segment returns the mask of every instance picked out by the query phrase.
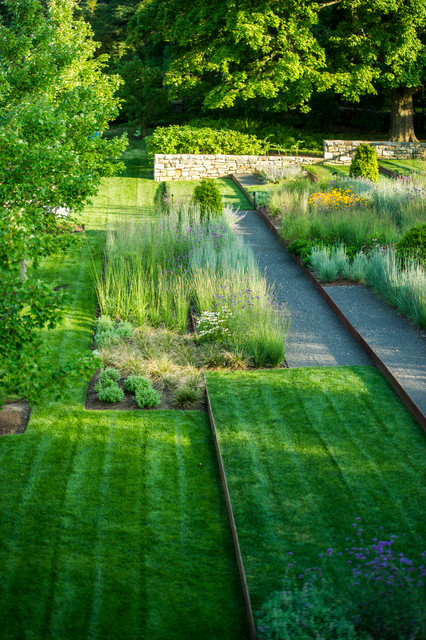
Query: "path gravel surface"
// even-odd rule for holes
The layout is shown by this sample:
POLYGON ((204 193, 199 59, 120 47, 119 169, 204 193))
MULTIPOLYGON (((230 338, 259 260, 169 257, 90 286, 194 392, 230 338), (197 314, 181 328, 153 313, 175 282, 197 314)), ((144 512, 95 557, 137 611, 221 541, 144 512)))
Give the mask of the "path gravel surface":
POLYGON ((290 367, 364 365, 372 364, 369 358, 332 311, 308 279, 284 249, 278 240, 254 210, 244 212, 245 216, 240 225, 240 229, 247 242, 253 249, 261 270, 264 271, 268 280, 276 285, 278 301, 286 305, 291 314, 292 322, 287 340, 286 359, 290 367))
POLYGON ((325 288, 329 295, 349 320, 397 379, 425 415, 426 415, 426 339, 411 325, 388 306, 370 290, 363 286, 332 286, 325 288))

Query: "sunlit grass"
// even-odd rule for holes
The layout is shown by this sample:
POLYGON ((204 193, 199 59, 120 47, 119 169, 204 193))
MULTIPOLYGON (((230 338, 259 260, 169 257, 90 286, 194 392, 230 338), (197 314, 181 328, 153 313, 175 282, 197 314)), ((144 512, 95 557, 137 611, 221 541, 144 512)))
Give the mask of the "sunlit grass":
POLYGON ((279 589, 282 580, 288 572, 296 577, 302 570, 320 564, 318 554, 330 547, 337 549, 345 546, 345 537, 351 534, 351 526, 357 517, 361 518, 364 540, 396 533, 409 557, 417 557, 424 549, 422 544, 424 491, 422 476, 424 469, 424 434, 378 371, 368 367, 342 367, 223 373, 215 372, 206 374, 208 387, 226 471, 251 596, 255 611, 273 590, 279 589))

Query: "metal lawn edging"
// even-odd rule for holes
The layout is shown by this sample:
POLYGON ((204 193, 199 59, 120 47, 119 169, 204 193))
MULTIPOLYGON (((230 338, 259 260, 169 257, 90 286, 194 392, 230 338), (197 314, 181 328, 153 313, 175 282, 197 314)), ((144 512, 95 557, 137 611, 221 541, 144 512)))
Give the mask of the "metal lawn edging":
MULTIPOLYGON (((400 399, 414 417, 419 423, 426 433, 426 416, 397 379, 387 366, 359 332, 329 295, 313 273, 303 266, 299 257, 289 252, 288 252, 294 261, 310 280, 321 295, 346 328, 389 382, 400 399)), ((258 209, 251 195, 239 182, 236 176, 232 175, 233 180, 245 194, 253 205, 257 212, 262 218, 269 228, 279 240, 285 250, 287 250, 277 228, 262 209, 258 209)))
POLYGON ((257 637, 250 596, 244 566, 232 506, 226 475, 215 423, 208 390, 206 385, 206 391, 208 414, 218 461, 219 467, 225 498, 227 510, 236 557, 240 577, 249 629, 249 634, 250 640, 258 640, 257 637))

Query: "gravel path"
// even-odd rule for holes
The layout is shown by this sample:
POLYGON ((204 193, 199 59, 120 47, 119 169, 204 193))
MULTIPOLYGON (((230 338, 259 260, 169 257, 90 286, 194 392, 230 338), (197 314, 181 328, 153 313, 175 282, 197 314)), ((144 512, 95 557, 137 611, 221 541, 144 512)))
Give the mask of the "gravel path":
POLYGON ((397 379, 425 415, 426 415, 426 340, 418 331, 389 307, 379 298, 366 287, 359 286, 324 287, 329 295, 349 320, 397 379))
POLYGON ((308 279, 283 248, 279 241, 268 228, 255 211, 249 210, 240 224, 240 229, 248 244, 252 247, 260 267, 270 282, 275 284, 279 303, 285 303, 292 316, 292 322, 287 340, 286 359, 290 367, 360 365, 371 365, 371 361, 342 324, 308 279))

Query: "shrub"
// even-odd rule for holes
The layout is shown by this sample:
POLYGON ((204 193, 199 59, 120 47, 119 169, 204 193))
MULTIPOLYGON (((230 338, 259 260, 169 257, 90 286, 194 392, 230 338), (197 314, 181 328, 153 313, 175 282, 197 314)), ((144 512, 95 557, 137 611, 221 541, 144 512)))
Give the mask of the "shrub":
POLYGON ((115 336, 120 340, 132 337, 134 333, 134 329, 131 324, 127 321, 121 321, 118 325, 115 330, 115 336))
POLYGON ((114 368, 110 367, 105 369, 100 372, 99 377, 99 384, 102 386, 106 386, 112 383, 118 382, 120 378, 120 371, 114 368))
POLYGON ((203 395, 203 391, 199 386, 195 386, 187 382, 173 392, 173 399, 176 405, 182 406, 186 407, 193 406, 202 400, 203 395))
POLYGON ((202 220, 205 217, 209 217, 210 214, 217 216, 223 213, 223 204, 220 192, 214 180, 212 179, 203 179, 194 189, 193 198, 193 202, 199 205, 200 209, 200 216, 202 220))
POLYGON ((97 384, 95 387, 99 400, 103 402, 113 403, 120 402, 124 399, 124 393, 122 389, 118 387, 118 383, 111 383, 104 386, 97 384))
POLYGON ((147 388, 137 387, 135 394, 135 398, 137 403, 140 408, 148 408, 157 407, 161 401, 161 397, 160 393, 151 386, 151 388, 147 388))
POLYGON ((136 375, 132 375, 125 380, 124 385, 125 390, 135 394, 139 390, 149 389, 152 388, 152 384, 150 380, 144 376, 136 375))
POLYGON ((417 262, 423 265, 426 265, 426 222, 413 227, 407 231, 396 245, 397 256, 401 258, 415 258, 417 262))
POLYGON ((337 600, 326 596, 323 589, 314 584, 305 584, 301 590, 296 584, 285 585, 282 590, 271 595, 259 612, 257 629, 259 640, 310 640, 314 638, 320 640, 357 640, 359 637, 352 622, 347 619, 345 610, 337 600))
POLYGON ((96 347, 103 347, 117 344, 123 340, 131 337, 134 332, 132 325, 126 321, 121 321, 117 324, 110 316, 103 315, 96 320, 95 329, 96 327, 95 342, 96 347))
POLYGON ((217 130, 209 127, 195 128, 188 125, 183 126, 174 125, 167 127, 158 127, 151 136, 145 138, 149 155, 160 154, 177 154, 181 153, 190 154, 248 154, 257 155, 265 152, 265 142, 260 140, 253 135, 246 134, 231 130, 217 130))
POLYGON ((354 177, 359 177, 366 178, 377 183, 379 174, 376 149, 367 144, 363 143, 358 146, 350 166, 349 176, 354 177))

